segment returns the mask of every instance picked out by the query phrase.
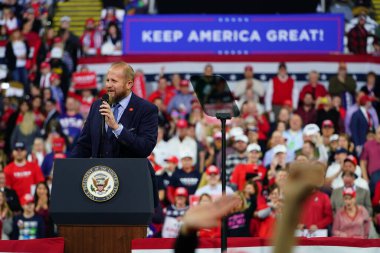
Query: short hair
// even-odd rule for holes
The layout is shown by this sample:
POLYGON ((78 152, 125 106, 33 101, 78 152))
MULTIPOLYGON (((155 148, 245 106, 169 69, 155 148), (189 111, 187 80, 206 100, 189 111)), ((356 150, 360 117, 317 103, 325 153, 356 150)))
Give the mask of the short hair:
POLYGON ((319 75, 320 75, 318 71, 314 70, 312 70, 309 72, 309 76, 311 74, 316 74, 318 77, 319 79, 319 75))
POLYGON ((123 72, 124 75, 127 80, 131 80, 134 81, 135 73, 132 67, 128 64, 125 62, 121 61, 119 62, 115 62, 111 64, 110 69, 113 68, 122 68, 123 72))
POLYGON ((49 102, 55 105, 56 104, 56 100, 54 98, 51 98, 47 99, 45 103, 49 102))
POLYGON ((209 67, 212 69, 213 69, 213 65, 211 63, 207 63, 204 67, 204 70, 209 67))
POLYGON ((279 189, 278 185, 276 184, 272 184, 272 185, 268 187, 268 194, 271 194, 274 190, 279 189))
POLYGON ((373 71, 371 71, 367 73, 367 77, 372 76, 376 78, 376 73, 373 71))

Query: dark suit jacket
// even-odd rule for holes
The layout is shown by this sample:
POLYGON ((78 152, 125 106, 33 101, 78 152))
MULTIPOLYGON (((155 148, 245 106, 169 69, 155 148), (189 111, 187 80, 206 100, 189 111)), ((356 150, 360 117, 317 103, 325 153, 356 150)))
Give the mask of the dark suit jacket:
MULTIPOLYGON (((117 139, 115 139, 119 145, 118 153, 113 154, 113 157, 118 158, 145 158, 149 156, 156 145, 158 129, 158 110, 156 106, 141 98, 133 94, 127 107, 121 117, 119 123, 123 125, 123 130, 117 139)), ((97 100, 92 104, 89 114, 75 148, 73 149, 71 157, 81 158, 90 157, 98 157, 98 153, 100 146, 101 126, 102 118, 99 112, 99 107, 101 103, 101 100, 97 100)))
POLYGON ((352 116, 350 124, 351 135, 353 142, 356 146, 360 145, 361 147, 366 141, 366 137, 368 132, 368 128, 369 128, 368 122, 360 109, 358 109, 352 116))
MULTIPOLYGON (((370 215, 372 215, 372 207, 371 203, 370 194, 368 190, 358 187, 356 187, 356 201, 358 205, 361 205, 365 207, 370 215)), ((339 187, 341 188, 334 189, 330 198, 331 198, 331 202, 333 210, 335 214, 340 208, 344 206, 343 191, 344 187, 339 187)))
MULTIPOLYGON (((118 145, 117 151, 111 156, 117 158, 145 158, 149 156, 156 145, 158 130, 158 109, 156 106, 132 93, 128 106, 123 113, 118 123, 123 125, 123 129, 118 138, 114 138, 118 145)), ((100 145, 101 131, 102 117, 98 110, 102 100, 97 100, 92 105, 88 116, 76 145, 73 149, 71 155, 72 158, 81 158, 98 157, 100 145)), ((154 170, 149 162, 153 185, 155 191, 154 195, 155 201, 155 206, 158 204, 157 187, 154 170)))

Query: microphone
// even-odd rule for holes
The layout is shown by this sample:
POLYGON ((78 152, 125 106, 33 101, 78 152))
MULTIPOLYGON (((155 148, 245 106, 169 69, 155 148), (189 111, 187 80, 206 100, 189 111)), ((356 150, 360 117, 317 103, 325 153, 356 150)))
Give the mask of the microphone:
MULTIPOLYGON (((105 116, 102 115, 101 125, 101 129, 100 144, 98 155, 99 158, 102 158, 103 154, 103 143, 105 131, 105 116)), ((109 103, 109 96, 108 94, 104 94, 101 99, 101 104, 102 104, 104 100, 105 102, 109 103)))
MULTIPOLYGON (((102 133, 102 138, 105 131, 105 116, 102 116, 102 127, 101 125, 102 133)), ((104 100, 106 102, 109 103, 109 96, 108 94, 104 94, 102 97, 101 102, 103 103, 104 100)))

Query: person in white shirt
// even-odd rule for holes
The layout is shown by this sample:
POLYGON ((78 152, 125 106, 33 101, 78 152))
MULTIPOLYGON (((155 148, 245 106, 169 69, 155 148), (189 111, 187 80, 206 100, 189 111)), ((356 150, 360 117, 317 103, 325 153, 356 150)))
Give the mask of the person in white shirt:
MULTIPOLYGON (((195 140, 189 136, 188 129, 188 123, 185 119, 182 119, 178 120, 176 125, 177 129, 177 135, 171 138, 168 142, 169 148, 168 153, 177 157, 180 157, 180 152, 185 149, 192 153, 193 163, 194 164, 198 163, 197 162, 197 144, 195 140)), ((180 162, 179 166, 181 169, 182 165, 180 162)))
POLYGON ((158 128, 157 143, 153 151, 152 151, 154 154, 156 163, 160 165, 161 167, 165 167, 166 164, 165 159, 170 156, 169 150, 169 146, 168 142, 165 141, 163 137, 164 135, 164 128, 160 126, 158 128))
POLYGON ((354 156, 350 155, 344 159, 344 161, 342 167, 337 172, 337 169, 330 166, 327 171, 326 174, 326 178, 330 178, 335 175, 336 177, 332 180, 331 184, 331 188, 336 189, 344 186, 344 182, 342 177, 342 173, 347 171, 350 172, 354 172, 357 177, 354 182, 355 185, 364 189, 369 190, 369 186, 367 181, 364 180, 361 176, 361 170, 359 166, 358 165, 357 160, 354 156))
POLYGON ((247 65, 244 69, 244 76, 245 78, 239 81, 234 85, 236 86, 231 87, 233 92, 236 97, 241 97, 245 94, 246 90, 253 90, 254 102, 259 102, 259 99, 264 96, 264 92, 265 92, 264 88, 261 82, 258 80, 254 78, 254 73, 253 68, 251 65, 247 65))
MULTIPOLYGON (((211 166, 207 167, 206 172, 207 185, 202 187, 198 189, 195 193, 196 196, 200 196, 205 193, 210 195, 213 197, 217 197, 221 195, 222 195, 222 185, 220 181, 220 172, 219 168, 214 165, 209 165, 211 166)), ((233 194, 233 190, 228 186, 226 186, 226 195, 233 194)))
POLYGON ((286 140, 286 144, 288 152, 292 152, 293 153, 297 150, 301 148, 302 148, 303 142, 302 124, 302 120, 300 116, 297 114, 293 114, 290 119, 289 124, 290 122, 290 128, 283 133, 283 136, 286 140))

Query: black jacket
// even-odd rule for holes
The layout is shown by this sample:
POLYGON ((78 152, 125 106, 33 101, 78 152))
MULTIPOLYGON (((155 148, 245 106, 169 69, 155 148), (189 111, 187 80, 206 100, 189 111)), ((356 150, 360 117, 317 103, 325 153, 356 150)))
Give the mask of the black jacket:
MULTIPOLYGON (((13 42, 9 41, 6 46, 5 57, 6 64, 9 71, 12 71, 16 69, 16 60, 17 60, 13 50, 12 43, 13 42)), ((22 41, 25 43, 26 49, 26 57, 28 58, 30 50, 30 49, 26 41, 22 41)))

